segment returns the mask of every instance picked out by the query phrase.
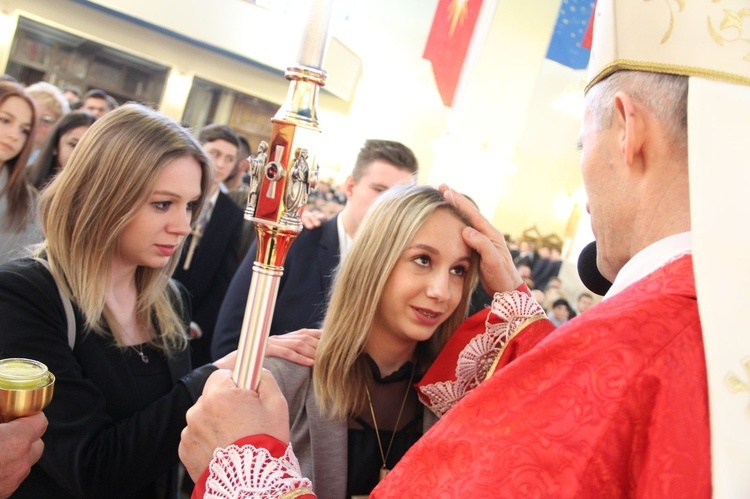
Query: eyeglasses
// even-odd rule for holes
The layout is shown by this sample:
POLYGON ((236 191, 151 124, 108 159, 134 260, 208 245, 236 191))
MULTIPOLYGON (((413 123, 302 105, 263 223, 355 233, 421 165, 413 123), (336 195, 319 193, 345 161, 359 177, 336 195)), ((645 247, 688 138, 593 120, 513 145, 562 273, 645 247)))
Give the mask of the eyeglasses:
POLYGON ((57 120, 57 119, 51 116, 47 115, 41 115, 43 116, 39 116, 39 120, 41 123, 48 124, 54 124, 57 120))

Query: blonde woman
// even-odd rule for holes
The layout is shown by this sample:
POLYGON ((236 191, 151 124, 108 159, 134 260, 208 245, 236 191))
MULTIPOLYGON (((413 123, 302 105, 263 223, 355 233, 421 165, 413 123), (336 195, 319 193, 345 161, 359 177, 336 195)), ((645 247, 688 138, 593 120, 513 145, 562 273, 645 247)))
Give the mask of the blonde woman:
POLYGON ((273 373, 289 403, 292 442, 304 475, 312 479, 319 498, 339 498, 368 494, 379 480, 435 421, 435 416, 418 403, 412 384, 419 380, 449 337, 466 316, 470 296, 476 284, 477 257, 464 242, 460 232, 469 223, 435 188, 421 186, 392 189, 383 194, 365 218, 350 254, 336 275, 314 369, 278 359, 268 359, 265 364, 273 373))
POLYGON ((68 102, 61 91, 56 86, 44 81, 40 81, 29 86, 26 91, 33 101, 36 112, 36 121, 37 128, 32 145, 33 149, 32 158, 29 162, 33 162, 52 128, 59 119, 70 111, 70 107, 68 102))
POLYGON ((147 498, 176 497, 177 448, 186 412, 200 394, 206 378, 217 366, 231 368, 231 357, 191 371, 186 334, 190 320, 190 305, 183 288, 169 281, 183 242, 213 180, 209 160, 190 132, 163 115, 139 105, 125 105, 94 124, 77 145, 66 168, 52 181, 40 198, 41 223, 46 238, 39 256, 48 262, 51 272, 34 259, 22 259, 0 266, 0 350, 3 356, 36 358, 47 365, 57 378, 53 400, 45 412, 49 421, 42 458, 16 492, 18 497, 132 497, 147 498), (70 346, 65 301, 73 302, 75 329, 70 346))

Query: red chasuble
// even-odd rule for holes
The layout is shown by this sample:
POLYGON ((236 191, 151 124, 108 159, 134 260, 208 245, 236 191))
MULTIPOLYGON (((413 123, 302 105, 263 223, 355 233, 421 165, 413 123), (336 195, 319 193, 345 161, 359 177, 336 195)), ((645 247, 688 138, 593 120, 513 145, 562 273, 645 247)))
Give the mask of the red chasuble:
POLYGON ((676 260, 557 329, 534 348, 501 369, 462 398, 408 453, 372 494, 374 498, 430 497, 453 498, 495 497, 614 498, 709 498, 711 494, 708 409, 705 363, 691 259, 689 255, 676 260))

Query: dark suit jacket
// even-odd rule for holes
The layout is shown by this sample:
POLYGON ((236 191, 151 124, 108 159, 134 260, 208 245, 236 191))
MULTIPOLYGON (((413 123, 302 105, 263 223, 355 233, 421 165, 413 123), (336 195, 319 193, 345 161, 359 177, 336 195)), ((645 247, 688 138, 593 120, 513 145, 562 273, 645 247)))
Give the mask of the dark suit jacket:
MULTIPOLYGON (((327 297, 332 281, 333 272, 339 262, 339 246, 336 217, 311 230, 303 230, 290 247, 284 267, 284 272, 280 280, 279 287, 270 334, 281 334, 299 329, 320 327, 327 308, 327 297)), ((254 242, 232 280, 221 307, 215 329, 212 350, 213 358, 219 358, 237 348, 252 276, 252 269, 257 249, 257 242, 254 242)))
POLYGON ((203 338, 191 341, 192 357, 193 365, 199 366, 211 362, 210 347, 216 321, 222 301, 239 262, 239 247, 244 218, 243 211, 226 195, 220 192, 210 219, 196 249, 189 269, 184 271, 183 266, 192 237, 190 235, 184 245, 184 250, 173 276, 185 286, 190 294, 193 306, 193 321, 199 325, 203 333, 203 338))
POLYGON ((562 265, 562 260, 558 260, 554 261, 549 261, 545 267, 539 270, 536 274, 532 274, 533 281, 536 289, 546 290, 545 289, 551 279, 558 276, 562 265))
MULTIPOLYGON (((243 220, 243 227, 240 242, 239 261, 242 261, 255 240, 256 234, 253 222, 249 220, 243 220)), ((244 211, 246 209, 248 197, 248 190, 235 189, 228 191, 227 195, 244 211)))
POLYGON ((523 265, 525 265, 532 269, 537 259, 536 253, 526 252, 528 253, 523 253, 514 259, 514 263, 516 267, 523 265))

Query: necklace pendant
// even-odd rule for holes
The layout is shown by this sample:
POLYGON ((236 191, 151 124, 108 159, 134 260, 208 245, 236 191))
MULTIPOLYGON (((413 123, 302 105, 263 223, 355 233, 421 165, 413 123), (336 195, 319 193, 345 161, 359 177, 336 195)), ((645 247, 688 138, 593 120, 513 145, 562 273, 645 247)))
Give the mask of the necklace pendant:
POLYGON ((131 349, 139 356, 141 361, 145 364, 149 364, 149 359, 148 355, 143 352, 143 346, 139 344, 139 349, 134 346, 130 346, 131 349))
POLYGON ((380 470, 379 473, 379 481, 383 481, 391 470, 387 469, 384 465, 380 470))

